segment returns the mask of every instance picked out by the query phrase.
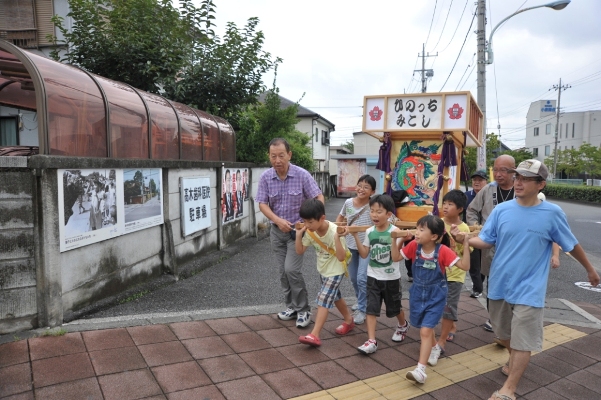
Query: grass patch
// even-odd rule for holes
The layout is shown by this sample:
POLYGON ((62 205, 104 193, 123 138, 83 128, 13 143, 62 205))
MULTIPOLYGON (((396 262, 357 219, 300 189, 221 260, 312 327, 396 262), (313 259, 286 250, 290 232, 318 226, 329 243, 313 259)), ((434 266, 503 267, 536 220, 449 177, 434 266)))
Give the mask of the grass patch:
POLYGON ((141 298, 151 292, 148 290, 143 290, 143 291, 136 293, 126 298, 119 301, 119 304, 122 304, 137 300, 141 298))
POLYGON ((62 328, 57 328, 59 329, 49 329, 43 332, 40 336, 45 337, 51 336, 54 337, 62 336, 66 334, 67 332, 66 330, 62 328))

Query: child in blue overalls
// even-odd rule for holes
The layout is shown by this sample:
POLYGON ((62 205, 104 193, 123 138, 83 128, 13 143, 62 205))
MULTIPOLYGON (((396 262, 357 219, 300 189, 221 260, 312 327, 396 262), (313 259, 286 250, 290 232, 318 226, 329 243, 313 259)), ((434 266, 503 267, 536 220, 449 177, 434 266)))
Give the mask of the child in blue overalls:
MULTIPOLYGON (((397 259, 401 256, 405 259, 414 260, 412 267, 413 277, 413 283, 410 289, 410 321, 413 326, 420 328, 420 336, 421 340, 419 360, 416 369, 407 373, 406 378, 423 384, 427 377, 426 372, 426 365, 431 352, 436 343, 434 329, 441 319, 446 302, 447 292, 446 268, 455 266, 468 271, 470 257, 468 241, 470 236, 464 234, 464 253, 462 258, 449 248, 450 240, 449 234, 445 232, 445 224, 441 218, 431 215, 426 215, 418 220, 414 240, 400 250, 399 250, 394 240, 392 249, 393 259, 397 259)), ((411 239, 407 235, 404 240, 411 239)))

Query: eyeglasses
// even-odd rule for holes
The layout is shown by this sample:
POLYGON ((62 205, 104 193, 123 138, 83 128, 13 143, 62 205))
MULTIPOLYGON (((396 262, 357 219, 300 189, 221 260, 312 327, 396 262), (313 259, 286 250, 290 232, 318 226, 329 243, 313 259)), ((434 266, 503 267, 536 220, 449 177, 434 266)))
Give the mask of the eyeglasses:
POLYGON ((493 168, 493 172, 495 173, 500 172, 505 174, 509 172, 511 170, 507 168, 493 168))
POLYGON ((519 175, 513 175, 512 179, 513 181, 528 182, 541 182, 542 180, 538 177, 526 177, 519 175))
POLYGON ((368 185, 362 186, 358 185, 357 187, 356 185, 356 189, 360 189, 365 191, 372 190, 372 187, 368 185))

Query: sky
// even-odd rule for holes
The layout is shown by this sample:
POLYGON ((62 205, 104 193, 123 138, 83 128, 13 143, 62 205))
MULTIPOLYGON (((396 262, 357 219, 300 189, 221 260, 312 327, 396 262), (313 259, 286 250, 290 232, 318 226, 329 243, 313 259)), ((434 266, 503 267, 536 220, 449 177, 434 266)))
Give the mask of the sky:
MULTIPOLYGON (((222 34, 228 21, 242 28, 250 17, 259 17, 258 29, 265 34, 264 50, 284 60, 279 67, 276 84, 282 96, 318 113, 337 126, 331 136, 333 146, 352 140, 352 132, 361 131, 363 97, 368 95, 421 92, 421 75, 412 71, 421 68, 421 58, 417 58, 425 42, 426 54, 438 56, 426 58, 426 69, 434 69, 434 76, 427 82, 427 92, 470 90, 477 99, 476 70, 476 0, 382 0, 378 1, 336 0, 307 0, 299 2, 276 0, 255 0, 233 1, 216 0, 216 31, 222 34)), ((493 35, 494 63, 487 66, 486 103, 488 132, 500 133, 502 141, 512 149, 523 147, 525 142, 526 114, 531 101, 557 99, 557 92, 552 87, 561 83, 572 87, 562 92, 561 103, 562 112, 568 112, 601 109, 601 0, 573 0, 565 9, 539 8, 511 17, 493 35)), ((503 19, 519 9, 545 4, 551 0, 488 0, 486 35, 503 19)), ((266 87, 272 87, 273 77, 271 73, 264 76, 266 87)))

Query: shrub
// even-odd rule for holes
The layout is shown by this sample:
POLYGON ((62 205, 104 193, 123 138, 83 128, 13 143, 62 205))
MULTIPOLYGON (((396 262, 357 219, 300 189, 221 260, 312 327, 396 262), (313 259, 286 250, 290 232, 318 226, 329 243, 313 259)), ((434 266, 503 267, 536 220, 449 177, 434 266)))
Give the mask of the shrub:
POLYGON ((601 187, 595 186, 581 186, 569 185, 547 184, 543 192, 547 196, 562 200, 575 200, 596 203, 601 204, 601 187))

